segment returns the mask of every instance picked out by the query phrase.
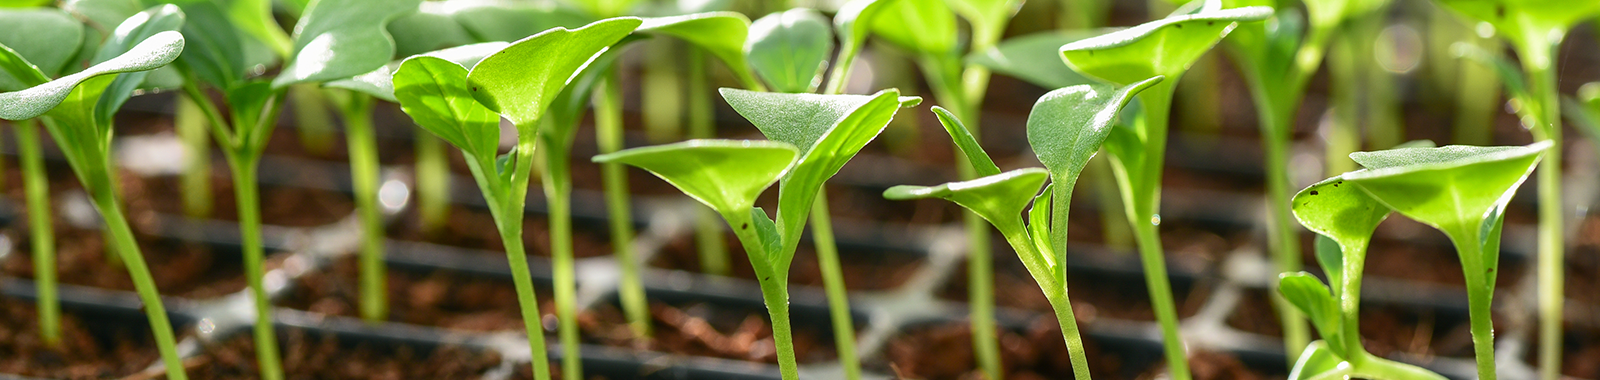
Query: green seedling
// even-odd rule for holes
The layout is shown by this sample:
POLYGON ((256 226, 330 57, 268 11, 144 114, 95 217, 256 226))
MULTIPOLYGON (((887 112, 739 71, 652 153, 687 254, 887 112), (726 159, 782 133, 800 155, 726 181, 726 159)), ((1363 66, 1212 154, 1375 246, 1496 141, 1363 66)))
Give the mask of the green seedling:
POLYGON ((1211 2, 1189 14, 1176 14, 1163 19, 1062 46, 1060 50, 1066 61, 1075 71, 1113 83, 1131 84, 1156 76, 1164 76, 1165 80, 1140 93, 1142 116, 1131 128, 1114 128, 1105 146, 1111 157, 1126 212, 1135 232, 1155 314, 1162 327, 1163 342, 1169 370, 1175 379, 1186 380, 1190 378, 1166 271, 1158 230, 1160 186, 1169 115, 1175 84, 1190 65, 1219 41, 1240 22, 1259 21, 1270 16, 1273 9, 1266 7, 1218 9, 1219 4, 1211 2))
POLYGON ((1349 182, 1342 176, 1336 176, 1313 185, 1299 192, 1292 200, 1294 214, 1301 224, 1320 235, 1316 247, 1316 257, 1334 287, 1331 291, 1319 280, 1304 272, 1285 272, 1280 277, 1278 290, 1286 300, 1311 320, 1323 339, 1308 344, 1292 367, 1290 379, 1367 378, 1385 380, 1443 380, 1442 376, 1411 365, 1390 361, 1368 353, 1360 344, 1359 315, 1361 282, 1366 254, 1374 230, 1391 212, 1389 207, 1372 198, 1359 185, 1349 182))
POLYGON ((184 37, 176 31, 183 22, 183 15, 175 6, 161 6, 138 14, 119 25, 95 53, 92 66, 73 74, 51 80, 38 68, 10 49, 0 49, 0 69, 26 89, 0 93, 0 117, 9 120, 27 120, 42 116, 47 130, 58 143, 103 219, 118 254, 133 281, 149 320, 168 378, 185 379, 184 369, 175 349, 172 329, 158 291, 126 218, 120 209, 111 160, 112 116, 143 82, 147 72, 166 65, 177 59, 184 47, 184 37))
MULTIPOLYGON (((639 27, 642 21, 632 18, 619 18, 600 21, 578 29, 558 28, 529 37, 490 53, 472 66, 473 51, 493 49, 495 45, 477 45, 440 56, 416 56, 403 62, 392 77, 396 96, 405 111, 421 126, 461 150, 491 210, 506 248, 529 342, 536 376, 541 379, 549 379, 549 368, 539 316, 522 240, 522 213, 536 150, 541 144, 540 122, 547 114, 560 118, 560 113, 547 113, 546 109, 561 99, 574 75, 592 58, 639 27), (517 144, 508 155, 498 156, 499 124, 500 117, 510 120, 517 128, 517 144)), ((576 312, 570 300, 566 306, 558 303, 557 308, 576 312)), ((563 345, 574 351, 577 345, 563 345)))
MULTIPOLYGON (((36 8, 0 11, 0 24, 13 25, 19 30, 32 31, 28 34, 12 33, 0 37, 0 58, 7 61, 0 64, 0 91, 18 91, 37 84, 39 80, 58 75, 68 67, 80 45, 84 44, 85 27, 68 14, 59 10, 36 8), (33 66, 29 70, 22 66, 33 66)), ((24 119, 12 123, 17 141, 19 161, 25 193, 37 298, 36 305, 38 311, 41 340, 49 347, 59 347, 61 342, 60 304, 57 295, 55 240, 49 194, 49 181, 43 165, 43 156, 38 134, 38 120, 24 119)))
MULTIPOLYGON (((1301 12, 1280 8, 1271 23, 1248 23, 1238 25, 1224 44, 1238 63, 1255 103, 1261 132, 1265 164, 1267 200, 1270 220, 1269 245, 1279 272, 1298 271, 1302 268, 1299 233, 1292 220, 1290 208, 1291 175, 1288 165, 1288 150, 1295 119, 1304 95, 1306 85, 1322 63, 1330 38, 1359 5, 1344 1, 1306 1, 1306 15, 1302 21, 1301 12)), ((1275 298, 1275 303, 1284 331, 1285 352, 1299 352, 1306 346, 1310 334, 1303 320, 1282 298, 1275 298)), ((1257 1, 1236 0, 1223 2, 1230 6, 1264 5, 1278 7, 1278 1, 1257 1)))
POLYGON ((1047 169, 1027 168, 1002 173, 961 122, 943 108, 934 109, 942 124, 982 178, 932 187, 897 186, 886 191, 884 197, 895 200, 941 198, 957 203, 985 219, 1001 232, 1040 287, 1053 307, 1067 345, 1075 379, 1090 379, 1088 363, 1068 296, 1066 272, 1067 222, 1072 190, 1081 173, 1109 136, 1119 112, 1136 94, 1162 81, 1160 76, 1118 89, 1108 85, 1080 85, 1052 91, 1036 102, 1027 124, 1030 144, 1047 169), (1052 183, 1041 193, 1040 186, 1048 179, 1052 183), (1024 222, 1023 210, 1032 201, 1024 222))
MULTIPOLYGON (((1600 14, 1600 3, 1582 0, 1517 1, 1513 0, 1437 0, 1440 4, 1471 19, 1486 22, 1513 47, 1521 63, 1521 74, 1502 68, 1497 70, 1521 108, 1518 112, 1524 126, 1530 130, 1536 140, 1551 142, 1554 146, 1543 162, 1544 170, 1539 170, 1539 250, 1537 276, 1539 280, 1540 352, 1539 364, 1541 379, 1554 380, 1560 376, 1562 346, 1561 323, 1563 314, 1564 212, 1562 207, 1561 154, 1563 138, 1561 122, 1560 98, 1555 64, 1560 45, 1567 32, 1577 23, 1600 14)), ((1468 58, 1481 55, 1467 53, 1468 58)), ((1459 54, 1463 48, 1456 47, 1459 54)))
MULTIPOLYGON (((912 53, 940 104, 947 106, 955 117, 969 121, 972 133, 978 134, 979 111, 985 97, 991 73, 987 67, 962 63, 963 54, 958 47, 957 14, 966 19, 971 26, 970 39, 966 45, 969 51, 979 52, 988 50, 997 44, 1012 15, 1020 8, 1022 2, 1018 0, 984 1, 974 0, 890 0, 875 11, 861 14, 873 16, 866 27, 883 39, 912 53)), ((983 220, 975 214, 965 213, 963 220, 967 233, 968 270, 972 336, 978 364, 990 379, 1003 378, 994 319, 992 260, 988 233, 983 220)), ((976 177, 970 165, 956 165, 963 180, 976 177)))
POLYGON ((886 90, 872 96, 782 94, 723 89, 724 98, 773 141, 692 140, 682 143, 631 149, 595 157, 594 161, 624 163, 650 171, 718 212, 735 232, 748 254, 771 317, 780 368, 784 379, 798 378, 788 312, 788 272, 803 229, 823 183, 886 127, 899 107, 917 105, 919 98, 900 98, 897 90, 886 90), (780 181, 776 221, 754 206, 755 198, 775 181, 780 181))

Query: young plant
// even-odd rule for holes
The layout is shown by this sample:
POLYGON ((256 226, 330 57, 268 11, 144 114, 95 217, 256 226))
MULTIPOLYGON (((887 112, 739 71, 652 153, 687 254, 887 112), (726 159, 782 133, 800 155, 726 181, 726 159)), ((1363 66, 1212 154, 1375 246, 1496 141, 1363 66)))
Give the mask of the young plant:
POLYGON ((886 191, 884 197, 896 200, 942 198, 959 204, 984 218, 1001 232, 1038 284, 1055 311, 1070 357, 1075 378, 1082 380, 1091 378, 1085 352, 1068 296, 1066 272, 1067 221, 1072 189, 1084 168, 1110 134, 1119 111, 1139 92, 1161 81, 1160 76, 1117 89, 1107 85, 1081 85, 1052 91, 1037 101, 1028 120, 1029 143, 1047 169, 1027 168, 1002 173, 961 122, 945 109, 936 107, 934 111, 958 147, 973 165, 980 179, 945 184, 935 187, 897 186, 886 191), (1021 213, 1032 199, 1026 222, 1021 213), (1047 178, 1052 182, 1042 193, 1039 188, 1047 178))
POLYGON ((1537 141, 1550 141, 1553 145, 1538 175, 1539 203, 1539 249, 1537 274, 1539 286, 1540 350, 1539 366, 1541 379, 1554 380, 1560 376, 1562 346, 1561 339, 1563 288, 1564 239, 1561 171, 1562 133, 1559 89, 1555 64, 1560 44, 1569 30, 1577 23, 1600 14, 1600 2, 1581 0, 1520 1, 1512 0, 1436 0, 1440 4, 1471 19, 1486 22, 1513 47, 1521 63, 1522 74, 1501 70, 1502 78, 1520 105, 1519 116, 1537 141), (1527 83, 1520 86, 1512 82, 1527 83))
POLYGON ((615 162, 632 165, 649 171, 720 213, 734 231, 749 256, 771 318, 780 367, 784 380, 798 378, 789 316, 787 274, 808 216, 824 182, 886 127, 899 107, 917 105, 919 98, 900 98, 897 90, 885 90, 871 96, 782 94, 723 89, 724 98, 773 141, 694 140, 675 144, 631 149, 594 157, 596 162, 615 162), (757 195, 781 179, 775 221, 762 210, 753 206, 757 195))
POLYGON ((1389 208, 1368 195, 1359 185, 1349 184, 1343 176, 1336 176, 1308 187, 1295 195, 1292 201, 1294 215, 1302 225, 1320 235, 1317 241, 1316 257, 1333 286, 1332 291, 1318 279, 1304 272, 1285 272, 1280 277, 1278 290, 1285 299, 1309 318, 1324 339, 1308 344, 1292 367, 1290 379, 1364 378, 1382 380, 1444 380, 1442 376, 1414 366, 1387 360, 1367 352, 1361 344, 1359 324, 1360 291, 1365 259, 1373 231, 1392 212, 1389 208))
POLYGON ((11 120, 27 120, 42 116, 47 130, 58 143, 105 223, 107 232, 130 277, 143 304, 169 379, 186 379, 181 361, 175 349, 173 332, 158 291, 126 218, 120 209, 111 160, 112 116, 143 82, 146 73, 176 60, 184 48, 184 38, 176 30, 182 22, 182 13, 172 6, 161 6, 140 13, 119 25, 100 47, 93 60, 95 64, 82 71, 53 80, 12 50, 0 48, 0 68, 27 88, 0 94, 0 118, 11 120))
POLYGON ((1531 174, 1545 152, 1553 146, 1550 142, 1539 142, 1528 146, 1506 147, 1449 146, 1440 148, 1407 148, 1351 154, 1351 158, 1368 169, 1342 175, 1344 181, 1355 185, 1377 202, 1403 215, 1441 230, 1451 239, 1461 260, 1469 301, 1469 314, 1479 378, 1495 379, 1493 332, 1490 310, 1498 266, 1500 235, 1506 205, 1522 182, 1531 174))
POLYGON ((1158 209, 1169 112, 1175 84, 1191 64, 1231 31, 1238 22, 1258 21, 1270 16, 1273 9, 1266 7, 1219 9, 1219 3, 1209 2, 1189 14, 1175 14, 1164 19, 1064 45, 1060 50, 1067 63, 1078 72, 1114 83, 1131 84, 1156 76, 1164 76, 1165 80, 1140 93, 1142 116, 1131 128, 1114 128, 1104 148, 1111 154, 1115 174, 1128 218, 1134 229, 1155 314, 1160 323, 1168 368, 1174 379, 1185 380, 1190 378, 1167 274, 1158 230, 1160 218, 1158 209))
MULTIPOLYGON (((40 8, 0 11, 0 24, 12 25, 21 30, 33 30, 33 35, 9 34, 0 36, 0 75, 0 92, 19 91, 59 74, 67 68, 84 41, 85 27, 64 11, 40 8)), ((43 157, 36 119, 24 119, 13 122, 28 216, 28 226, 34 275, 41 340, 49 347, 59 347, 61 342, 60 306, 56 290, 55 240, 47 177, 43 164, 43 157)))
POLYGON ((550 373, 538 311, 522 240, 522 216, 536 148, 540 145, 539 123, 552 103, 557 101, 575 73, 600 52, 625 37, 642 24, 639 19, 619 18, 604 20, 576 29, 557 28, 527 38, 495 51, 495 45, 476 45, 431 55, 415 56, 403 62, 393 76, 394 92, 403 109, 419 125, 461 150, 499 228, 509 261, 532 354, 533 367, 537 378, 548 379, 550 373), (501 117, 510 120, 517 128, 517 145, 508 154, 498 159, 499 121, 501 117))

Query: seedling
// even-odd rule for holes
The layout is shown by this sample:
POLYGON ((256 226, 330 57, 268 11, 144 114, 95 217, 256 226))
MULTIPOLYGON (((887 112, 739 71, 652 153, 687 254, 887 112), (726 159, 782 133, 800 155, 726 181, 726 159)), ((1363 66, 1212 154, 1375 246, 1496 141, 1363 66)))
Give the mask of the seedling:
POLYGON ((1062 46, 1060 50, 1068 64, 1078 72, 1117 84, 1131 84, 1156 76, 1164 76, 1165 80, 1140 93, 1142 116, 1132 128, 1114 128, 1105 146, 1111 157, 1126 212, 1135 232, 1155 314, 1162 327, 1163 342, 1169 370, 1175 379, 1186 380, 1190 378, 1184 351, 1177 328, 1178 321, 1168 282, 1158 229, 1160 217, 1158 208, 1169 112, 1175 84, 1191 64, 1213 46, 1240 22, 1259 21, 1270 16, 1273 9, 1266 7, 1218 9, 1219 4, 1211 1, 1190 14, 1176 14, 1163 19, 1062 46))
POLYGON ((61 148, 103 219, 115 249, 132 279, 137 293, 144 305, 168 378, 185 379, 184 369, 175 349, 172 329, 158 291, 126 218, 120 209, 111 164, 112 116, 144 80, 146 72, 166 65, 177 59, 184 47, 184 37, 176 31, 183 21, 182 13, 175 7, 168 5, 150 9, 126 20, 101 45, 93 60, 95 64, 82 71, 50 81, 37 67, 10 49, 0 49, 0 67, 12 78, 28 87, 22 90, 0 93, 0 117, 9 120, 26 120, 45 115, 45 127, 61 148))
POLYGON ((1523 93, 1514 96, 1520 104, 1523 124, 1538 141, 1549 141, 1555 146, 1544 160, 1544 170, 1539 171, 1539 254, 1537 276, 1539 280, 1540 350, 1539 364, 1541 379, 1554 380, 1560 376, 1562 346, 1561 326, 1563 311, 1564 213, 1562 206, 1561 156, 1562 134, 1559 90, 1555 64, 1561 41, 1574 25, 1600 13, 1600 3, 1583 0, 1518 1, 1500 0, 1437 0, 1441 4, 1471 19, 1487 22, 1511 44, 1521 63, 1522 75, 1500 70, 1507 87, 1523 93), (1526 90, 1516 90, 1513 81, 1526 83, 1526 90))
MULTIPOLYGON (((1307 82, 1322 63, 1330 38, 1357 6, 1344 1, 1307 1, 1305 21, 1300 19, 1300 12, 1280 9, 1274 17, 1277 23, 1249 23, 1238 25, 1224 44, 1240 66, 1257 111, 1262 137, 1270 221, 1269 245, 1279 272, 1298 271, 1302 268, 1299 233, 1290 214, 1291 179, 1288 164, 1288 151, 1291 135, 1307 82)), ((1302 351, 1309 340, 1309 333, 1302 318, 1282 298, 1275 298, 1274 303, 1284 330, 1285 352, 1302 351)), ((1262 2, 1232 1, 1233 5, 1262 2)))
MULTIPOLYGON (((395 95, 404 110, 421 126, 461 150, 498 226, 507 253, 532 354, 533 366, 537 378, 549 379, 549 369, 538 309, 526 260, 522 237, 522 215, 536 147, 540 145, 539 123, 550 106, 560 98, 570 79, 595 55, 622 39, 641 24, 640 19, 619 18, 599 21, 577 29, 556 28, 524 39, 484 56, 472 52, 493 49, 495 45, 478 45, 439 55, 416 56, 403 62, 393 76, 395 95), (499 117, 509 119, 517 128, 517 146, 498 160, 499 117)), ((574 351, 577 345, 563 345, 574 351)))
POLYGON ((934 111, 958 147, 973 164, 980 179, 945 184, 936 187, 896 186, 883 193, 886 198, 898 200, 929 198, 943 198, 959 204, 985 219, 1002 233, 1049 300, 1060 323, 1076 379, 1090 379, 1090 374, 1082 342, 1068 296, 1066 273, 1067 221, 1072 189, 1082 171, 1110 134, 1119 111, 1138 93, 1162 81, 1159 76, 1121 88, 1104 85, 1080 85, 1052 91, 1037 101, 1028 120, 1029 143, 1047 169, 1027 168, 1002 173, 961 122, 945 109, 936 107, 934 111), (1031 198, 1032 204, 1025 223, 1022 212, 1031 198), (1048 178, 1051 182, 1041 193, 1039 188, 1048 178))
MULTIPOLYGON (((0 39, 0 87, 0 91, 6 92, 23 90, 63 71, 84 42, 85 28, 68 14, 59 10, 41 9, 0 11, 0 24, 13 25, 17 28, 35 33, 31 38, 9 33, 0 39)), ((47 176, 44 169, 36 119, 23 119, 12 123, 16 136, 22 180, 25 191, 36 292, 36 306, 38 310, 41 340, 51 347, 59 347, 61 340, 60 305, 56 292, 55 236, 53 230, 47 176)))
POLYGON ((1368 353, 1360 343, 1359 314, 1361 282, 1366 254, 1374 230, 1391 212, 1390 208, 1371 197, 1358 185, 1348 181, 1342 176, 1336 176, 1313 185, 1299 192, 1292 200, 1294 214, 1301 224, 1318 234, 1316 257, 1334 288, 1330 291, 1321 281, 1304 272, 1285 272, 1280 277, 1278 290, 1287 301, 1308 316, 1323 338, 1306 346, 1291 370, 1290 379, 1366 378, 1385 380, 1443 380, 1442 376, 1411 365, 1390 361, 1368 353))
POLYGON ((783 379, 798 378, 788 312, 788 272, 807 217, 825 180, 832 176, 851 158, 886 127, 899 107, 918 104, 919 98, 900 98, 897 90, 885 90, 871 96, 780 94, 723 89, 724 98, 774 141, 691 140, 681 143, 631 149, 594 157, 595 162, 620 162, 650 171, 722 215, 743 245, 755 271, 771 320, 783 379), (770 219, 764 210, 752 207, 758 194, 781 179, 776 220, 770 219))

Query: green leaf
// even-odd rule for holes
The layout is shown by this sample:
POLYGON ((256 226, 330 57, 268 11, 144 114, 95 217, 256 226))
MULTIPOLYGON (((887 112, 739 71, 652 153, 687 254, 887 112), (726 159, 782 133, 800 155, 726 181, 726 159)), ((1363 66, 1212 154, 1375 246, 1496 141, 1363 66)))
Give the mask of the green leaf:
POLYGON ((1129 84, 1162 74, 1174 81, 1233 28, 1236 22, 1264 20, 1272 15, 1272 9, 1265 7, 1247 7, 1230 9, 1202 11, 1194 14, 1170 16, 1130 28, 1074 42, 1059 48, 1067 62, 1075 71, 1118 84, 1129 84))
POLYGON ((757 197, 787 172, 799 152, 793 145, 772 141, 732 140, 690 140, 678 143, 630 149, 594 157, 593 161, 603 163, 612 162, 632 165, 648 171, 673 185, 689 196, 726 216, 735 213, 745 213, 752 208, 757 197))
POLYGON ((182 9, 186 19, 182 29, 186 42, 186 49, 177 62, 178 66, 190 72, 200 80, 222 90, 228 90, 244 79, 247 70, 242 46, 243 42, 225 11, 214 2, 209 0, 187 0, 173 2, 182 9))
MULTIPOLYGON (((84 26, 67 13, 57 9, 38 8, 34 9, 0 9, 0 25, 5 25, 8 31, 0 34, 0 44, 10 48, 27 61, 31 63, 47 76, 53 76, 59 74, 75 56, 84 40, 84 26)), ((8 77, 0 76, 0 88, 13 86, 19 83, 8 77)))
POLYGON ((1028 141, 1040 160, 1051 172, 1053 181, 1069 186, 1075 183, 1082 170, 1099 150, 1110 134, 1122 108, 1140 92, 1162 81, 1164 77, 1157 76, 1120 88, 1109 85, 1081 85, 1059 89, 1046 94, 1036 102, 1027 120, 1028 141))
POLYGON ((953 182, 931 187, 902 185, 893 187, 884 192, 884 197, 893 200, 904 200, 938 198, 949 200, 970 210, 994 224, 1003 224, 1020 217, 1023 211, 1039 192, 1041 187, 1050 176, 1043 168, 1023 168, 967 181, 953 182))
POLYGON ((1103 33, 1095 30, 1073 30, 1044 32, 1011 38, 986 51, 973 53, 966 58, 969 63, 986 67, 997 73, 1017 78, 1047 89, 1060 88, 1095 82, 1072 70, 1060 57, 1059 48, 1066 44, 1103 33))
POLYGON ((975 33, 987 33, 997 40, 1011 19, 1022 6, 1023 0, 945 0, 949 7, 972 25, 975 33))
POLYGON ((403 109, 418 125, 467 153, 477 157, 493 157, 498 148, 499 136, 499 116, 473 99, 467 80, 469 70, 459 63, 436 56, 422 55, 404 60, 393 76, 394 95, 403 109))
POLYGON ((1338 304, 1331 295, 1329 288, 1320 280, 1305 272, 1280 274, 1278 290, 1284 298, 1308 317, 1335 353, 1345 352, 1344 343, 1340 338, 1343 332, 1338 304))
POLYGON ((236 118, 233 123, 238 141, 238 147, 243 148, 253 154, 259 154, 259 150, 264 148, 273 125, 267 123, 276 115, 267 115, 265 111, 272 110, 268 106, 273 102, 282 100, 283 93, 272 90, 270 82, 263 79, 242 83, 230 89, 226 93, 227 103, 233 111, 236 118))
POLYGON ((892 0, 874 19, 870 26, 875 34, 902 48, 918 53, 935 55, 952 53, 956 47, 957 31, 956 15, 942 0, 892 0))
POLYGON ((754 76, 746 60, 745 51, 746 38, 751 34, 750 30, 751 24, 747 17, 738 12, 709 12, 676 16, 643 19, 643 23, 638 29, 638 33, 672 36, 689 42, 705 50, 718 58, 745 83, 755 83, 754 76))
MULTIPOLYGON (((185 15, 178 7, 171 5, 159 5, 137 13, 122 22, 101 45, 92 61, 97 64, 123 55, 158 33, 180 30, 185 22, 185 15)), ((116 77, 104 91, 104 95, 97 95, 100 104, 96 105, 96 124, 109 121, 114 114, 145 82, 148 70, 137 70, 116 77)))
POLYGON ((546 109, 567 82, 581 67, 602 50, 621 40, 641 24, 641 20, 634 18, 617 18, 599 21, 577 29, 556 28, 518 41, 481 61, 470 72, 468 79, 475 98, 486 106, 510 120, 526 133, 533 133, 533 128, 546 109))
POLYGON ((138 0, 63 0, 60 5, 62 9, 72 14, 79 15, 87 20, 88 26, 99 31, 104 34, 110 33, 116 26, 129 17, 139 12, 144 8, 138 0))
MULTIPOLYGON (((1315 258, 1326 274, 1330 283, 1337 284, 1342 284, 1344 280, 1343 266, 1345 258, 1341 247, 1339 243, 1325 235, 1318 234, 1315 239, 1314 248, 1314 252, 1315 258)), ((1340 297, 1341 290, 1339 286, 1333 286, 1333 292, 1336 298, 1340 297)))
POLYGON ((1457 42, 1451 46, 1451 53, 1457 57, 1465 59, 1494 70, 1510 95, 1514 99, 1531 99, 1529 89, 1524 79, 1521 69, 1509 62, 1502 56, 1485 50, 1477 45, 1463 42, 1457 42))
POLYGON ((53 0, 5 0, 0 2, 0 8, 27 8, 44 6, 50 4, 53 0))
POLYGON ((1505 34, 1513 41, 1534 38, 1544 40, 1549 32, 1556 29, 1564 32, 1579 22, 1600 14, 1600 2, 1584 0, 1437 0, 1445 7, 1473 19, 1488 22, 1496 28, 1497 33, 1505 34))
MULTIPOLYGON (((858 95, 829 95, 762 92, 722 87, 719 92, 732 108, 761 131, 769 139, 785 142, 800 147, 803 151, 808 150, 845 119, 864 106, 891 92, 898 94, 896 90, 886 90, 872 96, 858 95)), ((903 97, 898 99, 902 106, 909 107, 920 103, 920 97, 903 97)))
POLYGON ((395 42, 385 27, 390 21, 403 14, 416 10, 421 0, 319 0, 312 2, 295 28, 294 53, 273 83, 274 87, 281 88, 295 83, 322 82, 347 78, 369 72, 390 62, 396 50, 395 42))
POLYGON ((36 67, 30 63, 23 57, 5 45, 0 44, 0 92, 16 91, 48 82, 49 78, 36 67))
POLYGON ((1600 82, 1590 82, 1579 88, 1577 99, 1569 98, 1564 98, 1562 109, 1564 114, 1582 131, 1592 139, 1600 140, 1600 82))
MULTIPOLYGON (((326 87, 343 89, 360 92, 371 96, 393 102, 398 102, 395 95, 395 87, 391 79, 403 61, 395 61, 371 72, 346 79, 337 80, 326 83, 326 87)), ((509 45, 504 42, 488 42, 454 47, 425 53, 425 55, 450 61, 467 68, 475 66, 477 62, 509 45)))
POLYGON ((581 7, 590 14, 599 17, 617 17, 629 14, 639 0, 574 0, 573 2, 581 7))
POLYGON ((775 91, 793 93, 812 92, 818 87, 827 68, 828 59, 834 48, 834 40, 828 20, 814 10, 798 8, 760 18, 750 25, 749 38, 744 47, 744 51, 755 71, 772 86, 775 91))
POLYGON ((292 51, 293 43, 273 17, 271 0, 228 0, 224 2, 228 17, 231 21, 232 25, 252 37, 253 41, 263 44, 277 55, 281 57, 287 57, 292 51))
POLYGON ((600 54, 576 74, 555 98, 547 112, 551 123, 541 123, 545 130, 540 132, 540 138, 553 147, 558 146, 563 150, 569 150, 584 113, 590 104, 594 90, 609 73, 613 72, 613 67, 624 51, 621 47, 644 38, 638 35, 630 35, 600 54))
MULTIPOLYGON (((178 32, 168 31, 158 33, 135 46, 127 52, 77 73, 20 91, 0 93, 0 117, 9 120, 20 120, 33 118, 49 112, 64 101, 73 90, 86 81, 104 75, 152 70, 165 65, 176 59, 183 49, 184 40, 178 32)), ((99 99, 98 94, 103 93, 106 82, 98 89, 85 89, 85 98, 99 99)))
POLYGON ((850 0, 842 5, 833 17, 834 28, 845 46, 860 46, 870 34, 877 17, 890 4, 901 0, 850 0))
POLYGON ((395 55, 399 57, 408 57, 414 55, 479 42, 452 15, 445 3, 425 1, 421 3, 419 10, 397 18, 388 24, 386 29, 395 41, 395 55))
POLYGON ((1390 214, 1390 209, 1371 197, 1357 186, 1347 182, 1343 176, 1335 176, 1303 189, 1291 199, 1292 211, 1297 220, 1309 230, 1328 237, 1338 243, 1344 250, 1364 252, 1374 230, 1390 214))
MULTIPOLYGON (((1042 256, 1041 260, 1046 263, 1050 270, 1063 269, 1059 264, 1065 261, 1066 248, 1056 249, 1054 244, 1050 240, 1052 236, 1051 232, 1052 196, 1056 183, 1045 184, 1045 189, 1033 199, 1032 204, 1028 211, 1027 229, 1032 243, 1036 251, 1042 256)), ((1020 255, 1022 250, 1018 250, 1020 255)))
POLYGON ((510 42, 520 40, 556 27, 577 28, 595 20, 588 16, 576 11, 547 4, 531 4, 527 2, 485 2, 480 4, 471 4, 453 11, 452 17, 461 25, 479 42, 488 42, 495 41, 510 42))
POLYGON ((956 146, 966 157, 969 164, 973 166, 975 173, 979 176, 987 176, 1001 174, 1000 170, 990 157, 978 143, 967 127, 949 111, 939 106, 933 106, 932 110, 949 135, 956 146))
POLYGON ((1330 350, 1326 342, 1322 341, 1313 341, 1302 353, 1291 371, 1288 380, 1306 380, 1318 378, 1330 378, 1341 379, 1345 376, 1324 376, 1325 374, 1342 373, 1348 374, 1351 370, 1349 364, 1336 353, 1330 350))

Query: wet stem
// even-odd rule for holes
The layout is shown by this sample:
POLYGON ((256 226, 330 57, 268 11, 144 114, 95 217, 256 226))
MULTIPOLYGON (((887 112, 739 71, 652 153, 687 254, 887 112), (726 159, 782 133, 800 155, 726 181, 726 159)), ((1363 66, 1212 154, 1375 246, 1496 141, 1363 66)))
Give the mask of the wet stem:
POLYGON ((377 203, 378 181, 378 163, 376 143, 371 118, 371 99, 367 95, 351 93, 342 108, 344 119, 355 201, 363 236, 359 259, 360 273, 360 315, 368 323, 377 323, 387 318, 387 303, 383 239, 384 234, 382 217, 377 203))
POLYGON ((48 347, 59 347, 61 338, 60 307, 57 292, 56 255, 47 176, 45 172, 37 129, 37 120, 30 119, 14 122, 13 126, 17 140, 19 158, 25 191, 37 297, 36 303, 38 310, 41 337, 48 347))
MULTIPOLYGON (((645 342, 652 336, 650 315, 644 290, 640 281, 639 261, 633 247, 633 241, 635 236, 626 167, 618 163, 601 163, 602 178, 611 230, 611 241, 621 273, 618 293, 630 328, 639 342, 645 342)), ((617 69, 612 68, 603 81, 599 83, 596 93, 595 120, 599 154, 607 154, 621 150, 623 146, 622 97, 617 69)), ((571 345, 575 348, 577 343, 575 315, 563 315, 563 345, 569 344, 566 334, 568 317, 573 317, 571 345)), ((566 184, 565 192, 570 192, 570 177, 560 182, 566 184)), ((713 224, 709 230, 720 234, 721 227, 713 224)), ((567 200, 562 200, 562 208, 568 208, 567 200)), ((568 236, 568 252, 570 256, 570 236, 568 236)), ((576 350, 568 354, 576 358, 576 350)), ((564 270, 571 271, 570 263, 564 270)), ((558 283, 565 283, 557 276, 558 283)), ((721 256, 726 258, 725 250, 721 256)), ((554 166, 555 159, 550 160, 554 166)))

